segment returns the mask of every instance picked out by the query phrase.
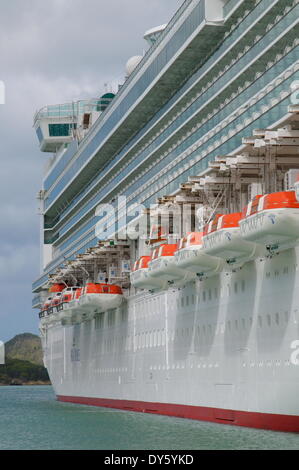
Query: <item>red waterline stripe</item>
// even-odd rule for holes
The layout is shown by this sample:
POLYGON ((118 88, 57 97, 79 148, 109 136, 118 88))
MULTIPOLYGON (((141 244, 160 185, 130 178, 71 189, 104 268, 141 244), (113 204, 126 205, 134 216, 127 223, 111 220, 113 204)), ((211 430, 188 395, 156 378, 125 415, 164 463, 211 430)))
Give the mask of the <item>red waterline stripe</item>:
POLYGON ((289 432, 299 432, 299 416, 240 411, 236 410, 228 410, 215 408, 163 403, 156 403, 137 401, 108 399, 84 397, 62 396, 57 395, 58 401, 95 406, 120 409, 131 411, 172 416, 183 418, 240 426, 255 428, 289 432))

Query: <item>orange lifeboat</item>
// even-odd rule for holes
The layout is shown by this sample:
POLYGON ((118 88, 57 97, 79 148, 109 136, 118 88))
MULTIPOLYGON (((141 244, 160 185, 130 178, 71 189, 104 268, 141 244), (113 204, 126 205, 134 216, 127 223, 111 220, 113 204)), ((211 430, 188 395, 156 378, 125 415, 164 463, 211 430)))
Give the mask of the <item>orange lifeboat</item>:
POLYGON ((160 280, 156 279, 150 277, 149 272, 149 263, 151 260, 151 256, 142 256, 135 262, 133 270, 130 274, 130 279, 133 286, 137 288, 149 290, 153 290, 163 288, 165 282, 161 282, 160 280))
POLYGON ((270 251, 284 250, 292 247, 298 244, 299 234, 299 203, 297 200, 295 191, 284 191, 256 197, 243 211, 241 220, 239 221, 241 235, 244 240, 251 241, 263 245, 270 251))
POLYGON ((221 259, 207 254, 203 248, 203 232, 191 232, 188 236, 183 238, 180 243, 179 248, 175 255, 177 267, 186 270, 201 276, 209 277, 221 272, 223 265, 223 260, 221 259))
POLYGON ((122 303, 124 298, 122 290, 120 286, 101 283, 87 283, 83 289, 80 296, 78 304, 82 313, 82 319, 88 319, 93 318, 94 314, 99 312, 103 312, 110 309, 115 309, 119 307, 122 303))
POLYGON ((162 244, 160 247, 156 248, 153 252, 152 258, 149 264, 149 275, 152 279, 156 279, 170 283, 177 281, 183 280, 186 276, 186 272, 182 269, 177 266, 175 256, 174 256, 178 248, 178 244, 162 244))
POLYGON ((54 284, 50 287, 49 292, 52 293, 57 293, 61 292, 65 289, 66 285, 64 284, 54 284))
POLYGON ((257 245, 252 242, 244 240, 241 236, 239 222, 242 217, 242 213, 237 213, 217 216, 212 222, 205 227, 205 232, 203 238, 204 253, 224 259, 229 264, 234 266, 238 265, 239 266, 250 260, 254 259, 257 255, 257 245))

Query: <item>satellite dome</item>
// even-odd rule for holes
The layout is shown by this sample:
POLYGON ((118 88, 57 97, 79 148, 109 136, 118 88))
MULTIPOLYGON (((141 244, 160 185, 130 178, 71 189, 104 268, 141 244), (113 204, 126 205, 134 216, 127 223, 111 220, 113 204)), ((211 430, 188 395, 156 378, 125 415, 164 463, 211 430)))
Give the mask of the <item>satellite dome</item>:
POLYGON ((129 77, 137 66, 141 61, 144 58, 141 56, 132 56, 128 61, 126 65, 126 76, 129 77))

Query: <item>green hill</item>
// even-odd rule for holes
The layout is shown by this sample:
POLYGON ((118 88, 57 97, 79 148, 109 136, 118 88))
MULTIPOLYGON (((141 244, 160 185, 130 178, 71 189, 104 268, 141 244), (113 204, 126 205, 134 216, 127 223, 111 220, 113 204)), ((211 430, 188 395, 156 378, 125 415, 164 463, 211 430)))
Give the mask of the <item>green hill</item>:
POLYGON ((38 336, 29 333, 25 333, 16 336, 5 344, 5 364, 0 366, 0 385, 46 384, 50 383, 48 374, 46 369, 43 365, 41 340, 38 336))
POLYGON ((18 359, 31 362, 31 363, 39 365, 43 365, 41 340, 38 336, 30 333, 24 333, 16 336, 10 340, 5 344, 5 354, 7 358, 14 359, 18 359))

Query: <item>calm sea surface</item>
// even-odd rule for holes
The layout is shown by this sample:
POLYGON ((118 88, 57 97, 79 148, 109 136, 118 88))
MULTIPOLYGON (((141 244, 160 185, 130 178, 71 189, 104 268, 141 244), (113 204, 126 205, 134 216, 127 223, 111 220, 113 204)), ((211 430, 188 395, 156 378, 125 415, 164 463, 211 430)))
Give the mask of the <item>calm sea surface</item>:
POLYGON ((9 449, 16 450, 25 449, 46 450, 74 449, 87 450, 165 450, 196 450, 207 449, 211 450, 240 449, 299 449, 299 434, 282 433, 236 427, 232 426, 204 423, 196 421, 145 414, 112 410, 101 408, 61 403, 56 401, 52 388, 47 386, 27 387, 0 387, 0 449, 9 449))

